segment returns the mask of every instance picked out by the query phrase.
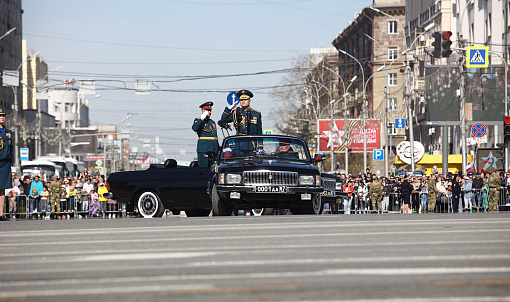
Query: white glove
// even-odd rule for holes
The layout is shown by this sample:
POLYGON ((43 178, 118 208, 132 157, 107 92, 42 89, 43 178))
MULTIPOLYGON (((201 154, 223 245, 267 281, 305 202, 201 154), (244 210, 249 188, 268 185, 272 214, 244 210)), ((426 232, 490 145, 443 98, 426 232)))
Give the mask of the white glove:
POLYGON ((208 116, 208 111, 204 111, 201 116, 200 118, 203 120, 208 116))
POLYGON ((228 106, 228 109, 231 110, 235 108, 239 103, 240 102, 234 102, 232 105, 228 106))

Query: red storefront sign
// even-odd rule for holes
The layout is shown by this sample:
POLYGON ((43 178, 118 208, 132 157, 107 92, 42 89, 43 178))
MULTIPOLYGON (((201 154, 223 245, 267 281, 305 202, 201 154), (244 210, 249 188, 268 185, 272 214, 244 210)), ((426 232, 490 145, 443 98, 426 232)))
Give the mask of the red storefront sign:
MULTIPOLYGON (((319 120, 319 152, 326 152, 330 151, 330 140, 335 144, 333 146, 335 151, 340 152, 345 151, 346 144, 349 151, 358 152, 363 152, 364 140, 363 129, 364 129, 362 120, 356 120, 348 120, 348 126, 346 130, 344 127, 344 120, 336 120, 332 132, 331 129, 331 120, 319 120)), ((381 124, 379 120, 367 120, 366 124, 367 130, 367 151, 371 151, 381 148, 380 136, 381 134, 381 124)))

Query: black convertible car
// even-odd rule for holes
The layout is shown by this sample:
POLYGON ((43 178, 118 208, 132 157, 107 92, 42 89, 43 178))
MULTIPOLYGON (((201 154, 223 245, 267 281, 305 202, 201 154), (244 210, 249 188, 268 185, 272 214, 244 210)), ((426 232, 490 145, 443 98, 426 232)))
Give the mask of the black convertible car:
POLYGON ((301 138, 289 136, 265 135, 263 136, 233 136, 225 138, 219 154, 207 153, 208 157, 216 160, 216 164, 211 168, 212 172, 209 187, 213 215, 223 216, 231 214, 232 210, 260 208, 273 209, 290 209, 293 214, 319 214, 322 209, 320 195, 323 191, 321 176, 318 168, 309 153, 306 142, 301 138))
POLYGON ((120 203, 125 203, 128 213, 136 208, 142 217, 161 217, 167 208, 174 213, 185 211, 188 216, 207 216, 212 211, 214 215, 230 215, 234 209, 257 209, 267 214, 274 209, 289 209, 295 214, 318 214, 323 210, 320 195, 324 191, 319 170, 310 156, 306 142, 299 137, 266 135, 264 136, 234 136, 225 138, 219 154, 208 153, 207 156, 217 161, 211 168, 199 168, 195 161, 189 166, 178 166, 176 160, 168 159, 164 164, 153 164, 147 170, 112 173, 107 180, 111 196, 120 203))

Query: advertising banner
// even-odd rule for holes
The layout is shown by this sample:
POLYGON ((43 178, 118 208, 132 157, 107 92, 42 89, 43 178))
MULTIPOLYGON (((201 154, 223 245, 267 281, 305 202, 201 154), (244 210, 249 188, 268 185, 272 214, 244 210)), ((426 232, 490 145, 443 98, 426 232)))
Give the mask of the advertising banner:
MULTIPOLYGON (((364 141, 363 128, 364 130, 363 120, 348 120, 347 128, 344 128, 344 120, 334 120, 333 130, 331 127, 331 120, 319 120, 319 152, 326 152, 330 151, 330 144, 333 143, 334 150, 337 152, 344 152, 347 145, 349 151, 356 152, 363 152, 364 141)), ((367 130, 367 151, 371 151, 381 148, 380 136, 381 132, 381 124, 379 120, 367 120, 366 124, 367 130)))
POLYGON ((501 148, 478 148, 476 154, 476 160, 477 164, 476 171, 479 172, 491 172, 497 170, 504 169, 504 155, 501 148))

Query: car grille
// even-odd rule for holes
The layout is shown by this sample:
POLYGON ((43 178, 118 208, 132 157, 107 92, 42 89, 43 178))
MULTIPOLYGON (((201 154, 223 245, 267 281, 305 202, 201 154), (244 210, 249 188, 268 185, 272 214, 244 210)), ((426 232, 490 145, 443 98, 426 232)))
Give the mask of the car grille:
POLYGON ((298 181, 298 172, 289 172, 267 171, 246 171, 243 173, 244 179, 244 184, 247 185, 297 185, 298 181))
POLYGON ((333 179, 328 179, 322 178, 323 182, 323 186, 325 190, 335 190, 336 188, 336 181, 333 179))

